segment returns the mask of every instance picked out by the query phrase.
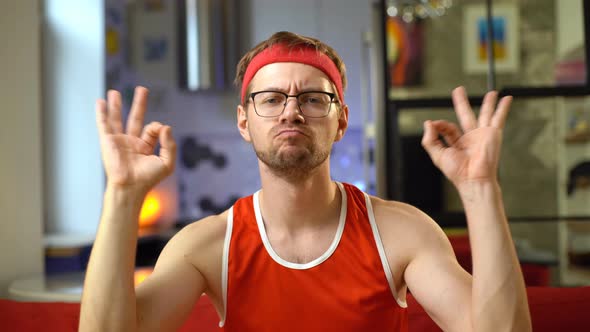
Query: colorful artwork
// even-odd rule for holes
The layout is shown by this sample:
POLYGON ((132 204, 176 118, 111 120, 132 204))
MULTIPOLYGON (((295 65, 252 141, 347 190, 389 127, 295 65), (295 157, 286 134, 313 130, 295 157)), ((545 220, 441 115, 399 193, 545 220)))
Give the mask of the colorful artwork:
POLYGON ((388 71, 391 86, 409 86, 421 84, 423 77, 423 25, 422 20, 418 20, 408 23, 396 17, 388 17, 386 24, 387 52, 388 71))
MULTIPOLYGON (((492 31, 494 59, 502 61, 507 57, 506 51, 507 46, 506 43, 506 17, 492 17, 492 31)), ((479 57, 480 61, 487 61, 488 57, 488 23, 486 18, 479 18, 477 25, 478 25, 479 47, 479 57)))
MULTIPOLYGON (((499 4, 493 6, 492 13, 492 48, 494 56, 494 65, 496 72, 504 73, 518 71, 520 54, 519 47, 519 27, 518 23, 519 19, 518 7, 513 4, 499 4)), ((464 10, 464 22, 463 27, 464 41, 463 45, 464 65, 465 72, 470 73, 485 73, 489 70, 488 47, 488 27, 486 7, 483 5, 467 5, 464 10)))
POLYGON ((120 48, 119 33, 118 31, 110 27, 109 26, 106 30, 106 47, 107 55, 109 56, 113 56, 117 54, 119 52, 120 48))
POLYGON ((120 30, 122 23, 121 17, 121 13, 116 8, 108 7, 106 9, 106 51, 108 56, 111 57, 117 55, 120 51, 121 48, 120 45, 121 40, 120 35, 120 30))
POLYGON ((168 50, 168 44, 166 38, 152 37, 146 37, 143 44, 144 46, 144 58, 146 62, 161 61, 166 57, 168 50))
POLYGON ((162 0, 144 0, 144 7, 145 11, 150 12, 155 12, 162 11, 164 10, 166 5, 166 1, 162 0))
POLYGON ((565 138, 565 142, 569 144, 581 144, 585 143, 590 142, 590 111, 588 111, 584 108, 578 108, 575 113, 570 116, 568 123, 568 131, 565 138))

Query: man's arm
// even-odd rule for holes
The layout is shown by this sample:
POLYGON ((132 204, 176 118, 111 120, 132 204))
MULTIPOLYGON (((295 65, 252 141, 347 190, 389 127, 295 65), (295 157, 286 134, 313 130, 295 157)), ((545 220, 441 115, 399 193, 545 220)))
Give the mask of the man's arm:
POLYGON ((228 212, 226 210, 223 214, 210 216, 186 226, 171 239, 161 253, 151 275, 136 288, 136 296, 138 324, 141 331, 177 331, 186 320, 201 295, 206 291, 211 297, 215 292, 215 278, 221 279, 221 262, 228 212))
POLYGON ((134 285, 134 273, 139 213, 146 193, 162 179, 173 171, 176 152, 176 146, 169 127, 156 122, 143 126, 143 120, 146 109, 147 93, 146 88, 137 88, 125 131, 121 120, 121 95, 115 91, 109 91, 108 101, 99 100, 95 109, 103 162, 107 178, 101 220, 87 269, 81 306, 79 331, 118 331, 163 330, 173 325, 170 319, 177 319, 184 315, 204 289, 203 277, 183 256, 187 245, 182 236, 172 240, 163 254, 151 280, 139 290, 137 300, 134 285), (155 312, 150 304, 156 301, 164 301, 179 312, 174 314, 169 310, 155 312), (160 155, 152 154, 159 141, 160 155), (161 289, 167 289, 169 295, 164 295, 161 289))
POLYGON ((392 269, 397 296, 403 299, 406 285, 412 294, 433 320, 445 331, 459 331, 463 332, 472 331, 471 312, 472 277, 458 263, 450 243, 444 232, 434 221, 421 211, 414 207, 404 203, 373 198, 374 211, 389 263, 392 269))
POLYGON ((495 183, 475 183, 467 185, 459 190, 467 216, 473 263, 473 294, 472 313, 475 331, 500 331, 504 330, 521 331, 531 331, 531 324, 524 281, 504 211, 500 187, 495 183))
POLYGON ((115 189, 106 188, 103 213, 87 270, 82 302, 80 322, 80 331, 175 331, 186 319, 205 287, 204 278, 187 256, 195 239, 192 225, 187 226, 171 239, 162 252, 152 274, 135 289, 134 284, 134 274, 137 233, 138 207, 131 202, 138 195, 130 195, 115 189))
POLYGON ((501 210, 497 209, 502 200, 493 204, 492 198, 485 196, 488 189, 484 188, 480 198, 486 202, 472 202, 465 204, 468 222, 473 264, 473 277, 464 271, 457 261, 448 238, 437 224, 427 216, 413 208, 412 219, 417 244, 413 251, 415 255, 410 258, 404 274, 405 281, 412 294, 436 323, 445 331, 530 331, 530 320, 522 276, 505 219, 501 210), (498 225, 499 220, 505 226, 498 225))
MULTIPOLYGON (((204 259, 220 256, 219 244, 222 241, 203 241, 203 238, 211 238, 212 228, 206 225, 217 220, 218 216, 212 216, 186 226, 170 240, 161 253, 151 275, 135 288, 138 331, 177 331, 187 319, 199 297, 204 293, 207 284, 204 276, 196 265, 195 255, 204 259), (203 254, 208 255, 209 258, 204 258, 203 254)), ((219 236, 212 236, 216 238, 222 238, 219 236)))
POLYGON ((459 269, 447 240, 439 230, 438 236, 427 236, 424 250, 418 251, 407 266, 405 274, 406 283, 417 299, 441 326, 452 331, 531 331, 531 324, 524 282, 506 219, 499 185, 496 178, 501 142, 501 134, 509 108, 511 99, 506 97, 495 108, 497 93, 487 93, 477 120, 469 105, 464 89, 460 88, 453 91, 453 101, 463 132, 454 124, 443 121, 425 122, 424 146, 434 162, 456 187, 461 197, 467 218, 473 261, 473 278, 466 277, 459 269), (439 134, 444 138, 444 143, 439 140, 439 134), (468 316, 462 320, 454 317, 468 316))
POLYGON ((116 189, 107 188, 104 195, 103 209, 98 231, 93 247, 86 273, 82 298, 79 331, 104 331, 108 330, 117 331, 136 331, 136 312, 134 288, 134 272, 137 237, 137 224, 140 202, 135 202, 138 198, 116 189))

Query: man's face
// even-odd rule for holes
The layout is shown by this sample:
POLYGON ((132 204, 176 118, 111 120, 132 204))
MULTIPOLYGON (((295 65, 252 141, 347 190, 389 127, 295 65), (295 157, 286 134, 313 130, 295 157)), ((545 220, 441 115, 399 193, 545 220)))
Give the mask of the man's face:
MULTIPOLYGON (((260 117, 255 113, 252 99, 242 107, 238 105, 238 127, 242 136, 246 141, 251 142, 259 159, 268 169, 276 174, 291 177, 303 176, 311 171, 326 161, 330 153, 333 142, 341 139, 347 126, 347 120, 348 110, 345 105, 340 112, 336 103, 331 104, 328 116, 321 118, 312 118, 306 117, 300 112, 295 98, 288 98, 286 108, 280 116, 269 118, 260 117)), ((252 80, 250 91, 254 92, 266 90, 280 91, 292 95, 307 91, 323 91, 335 93, 333 85, 328 78, 321 70, 308 65, 297 63, 274 63, 265 66, 258 71, 252 80)))

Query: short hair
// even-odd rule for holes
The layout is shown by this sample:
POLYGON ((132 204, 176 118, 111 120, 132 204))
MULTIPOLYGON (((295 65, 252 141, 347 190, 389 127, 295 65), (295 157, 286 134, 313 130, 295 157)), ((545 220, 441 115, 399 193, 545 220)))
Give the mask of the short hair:
POLYGON ((267 39, 261 42, 244 55, 239 62, 237 66, 236 75, 234 82, 237 87, 241 86, 244 76, 249 64, 255 56, 264 50, 271 47, 276 44, 284 44, 290 49, 296 48, 301 46, 313 48, 329 57, 336 66, 340 74, 342 82, 342 89, 345 90, 347 84, 346 69, 342 59, 332 47, 317 39, 312 37, 303 36, 292 32, 285 31, 281 31, 275 33, 267 39))

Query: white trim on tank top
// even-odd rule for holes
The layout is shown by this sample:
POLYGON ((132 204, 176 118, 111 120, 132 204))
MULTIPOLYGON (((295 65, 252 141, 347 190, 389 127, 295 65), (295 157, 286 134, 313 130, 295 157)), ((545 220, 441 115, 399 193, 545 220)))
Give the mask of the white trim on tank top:
POLYGON ((231 239, 232 232, 233 228, 233 205, 229 210, 227 220, 226 232, 224 242, 222 261, 222 281, 221 286, 223 306, 222 310, 223 310, 221 319, 219 323, 219 327, 224 327, 226 317, 227 299, 228 270, 229 256, 229 250, 231 239))
POLYGON ((365 198, 366 206, 370 224, 372 229, 375 241, 383 267, 385 274, 391 290, 393 296, 399 306, 403 308, 407 308, 407 302, 399 299, 395 286, 391 269, 387 259, 385 251, 379 232, 373 210, 369 195, 363 192, 365 198))
MULTIPOLYGON (((262 219, 258 198, 259 191, 253 195, 253 200, 256 218, 263 243, 270 256, 278 263, 288 268, 301 269, 307 269, 318 265, 331 256, 337 247, 343 233, 346 218, 347 200, 346 192, 340 182, 336 182, 340 191, 342 196, 342 200, 339 224, 336 235, 329 249, 321 256, 310 262, 303 264, 289 262, 281 258, 272 248, 268 239, 262 219)), ((365 199, 368 217, 385 274, 393 296, 398 305, 403 308, 407 308, 407 302, 399 300, 393 279, 393 275, 387 259, 375 219, 371 201, 369 196, 363 192, 365 199)), ((218 325, 223 328, 227 315, 227 293, 228 271, 229 253, 233 224, 233 205, 228 214, 222 261, 222 286, 223 308, 222 319, 218 325)))
POLYGON ((272 259, 279 264, 288 268, 302 270, 314 267, 320 264, 329 258, 335 251, 339 243, 342 236, 345 224, 347 212, 347 195, 341 183, 336 182, 341 194, 342 200, 338 227, 334 238, 329 248, 319 257, 307 263, 295 263, 287 261, 279 256, 272 247, 268 238, 261 213, 259 201, 259 191, 254 194, 253 199, 255 213, 256 219, 263 244, 272 259))

